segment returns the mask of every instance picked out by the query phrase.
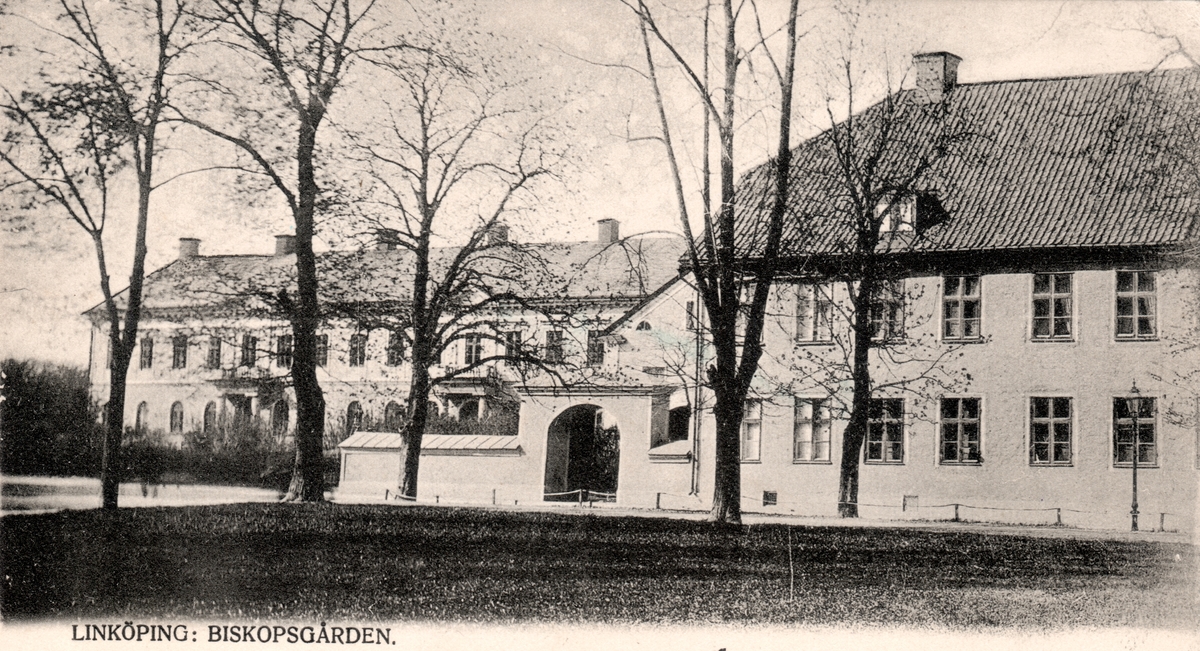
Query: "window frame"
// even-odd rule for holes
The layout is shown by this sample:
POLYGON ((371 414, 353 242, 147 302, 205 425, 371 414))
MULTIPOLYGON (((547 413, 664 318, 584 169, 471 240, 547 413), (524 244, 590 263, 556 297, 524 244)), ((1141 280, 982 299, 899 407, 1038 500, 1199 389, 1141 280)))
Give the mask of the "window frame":
POLYGON ((524 353, 524 347, 523 332, 520 330, 510 330, 505 332, 504 337, 504 355, 509 358, 509 362, 519 360, 524 353))
POLYGON ((604 365, 605 351, 605 346, 601 337, 604 332, 601 330, 587 330, 587 342, 585 364, 591 368, 604 365))
POLYGON ((404 361, 405 346, 404 337, 402 333, 396 330, 389 330, 385 362, 387 366, 393 367, 402 365, 404 361))
POLYGON ((565 362, 564 339, 564 331, 560 329, 546 330, 544 351, 545 349, 544 362, 550 364, 559 364, 565 362))
POLYGON ((1033 467, 1074 467, 1077 428, 1076 419, 1077 409, 1074 396, 1058 395, 1029 395, 1026 423, 1028 428, 1027 449, 1029 457, 1028 466, 1033 467), (1048 429, 1047 451, 1048 461, 1036 461, 1035 450, 1035 425, 1044 422, 1048 429), (1069 437, 1067 442, 1069 453, 1067 461, 1056 461, 1055 447, 1058 442, 1055 438, 1055 424, 1066 424, 1069 437), (1055 400, 1066 400, 1070 411, 1069 415, 1065 417, 1055 416, 1055 400), (1035 400, 1047 400, 1047 417, 1037 418, 1035 414, 1035 400))
POLYGON ((904 278, 898 279, 881 279, 878 284, 868 306, 871 335, 872 340, 878 342, 903 341, 906 336, 905 318, 906 304, 906 284, 904 278), (886 317, 880 312, 886 309, 886 317))
POLYGON ((983 284, 983 274, 973 275, 943 275, 942 280, 940 307, 942 311, 940 322, 940 339, 949 342, 983 342, 982 326, 983 284), (953 318, 953 322, 957 323, 958 335, 947 335, 947 326, 952 320, 946 307, 951 304, 957 305, 957 316, 953 318), (950 278, 957 281, 957 292, 951 295, 946 293, 950 278), (966 287, 969 279, 974 279, 976 290, 974 294, 966 294, 966 287), (967 305, 972 302, 975 304, 975 317, 966 317, 967 305), (977 335, 967 335, 967 325, 974 321, 977 335))
POLYGON ((222 354, 223 342, 220 336, 216 335, 212 335, 209 339, 209 348, 207 354, 206 364, 209 369, 218 369, 222 368, 222 354))
POLYGON ((739 429, 739 463, 761 463, 762 434, 763 430, 763 399, 747 398, 744 403, 742 420, 739 429), (757 425, 757 436, 751 441, 749 435, 750 425, 757 425), (752 451, 747 446, 749 441, 753 443, 752 457, 747 453, 752 451))
POLYGON ((276 366, 280 368, 291 368, 294 360, 294 336, 291 334, 282 334, 276 337, 276 366))
POLYGON ((793 449, 792 460, 793 464, 809 465, 813 464, 828 465, 832 463, 832 418, 828 404, 829 399, 825 397, 817 397, 795 396, 793 408, 793 449), (810 407, 810 416, 802 419, 800 406, 806 402, 810 407), (809 447, 809 457, 804 459, 800 452, 801 443, 807 443, 809 447), (799 434, 803 425, 807 425, 808 436, 806 440, 802 440, 799 434), (825 443, 824 455, 818 455, 818 443, 825 443), (824 432, 824 440, 818 439, 816 435, 820 431, 824 432))
MULTIPOLYGON (((1139 448, 1138 469, 1159 468, 1160 451, 1159 438, 1160 426, 1159 421, 1158 396, 1137 396, 1143 401, 1150 401, 1152 414, 1148 417, 1139 416, 1139 431, 1149 426, 1152 440, 1149 444, 1153 457, 1153 461, 1143 461, 1141 454, 1141 447, 1148 444, 1141 443, 1139 435, 1137 442, 1139 448)), ((1113 402, 1112 429, 1110 438, 1111 444, 1111 468, 1131 468, 1133 464, 1132 459, 1128 461, 1119 461, 1119 456, 1121 444, 1118 439, 1120 424, 1117 413, 1117 407, 1118 401, 1124 402, 1135 396, 1113 396, 1113 402)), ((1132 427, 1132 418, 1119 420, 1129 420, 1132 427)))
POLYGON ((139 340, 139 369, 151 369, 153 364, 153 347, 154 342, 153 337, 147 335, 139 340))
POLYGON ((1037 342, 1072 342, 1076 340, 1075 314, 1075 302, 1076 285, 1073 272, 1039 272, 1031 274, 1030 297, 1030 341, 1037 342), (1056 302, 1065 296, 1069 306, 1065 317, 1055 315, 1056 302), (1037 293, 1038 276, 1045 276, 1050 278, 1049 293, 1037 293), (1068 278, 1071 286, 1066 294, 1058 292, 1056 288, 1057 280, 1059 276, 1068 278), (1040 299, 1049 301, 1049 313, 1044 316, 1037 316, 1037 303, 1040 299), (1049 321, 1048 335, 1037 335, 1037 326, 1039 319, 1049 321), (1056 325, 1062 318, 1068 325, 1068 333, 1064 335, 1055 335, 1056 325))
POLYGON ((981 466, 984 459, 982 451, 983 435, 983 398, 978 396, 941 396, 938 401, 938 422, 937 439, 938 451, 937 456, 939 465, 952 466, 981 466), (969 438, 965 438, 964 428, 973 423, 975 427, 975 459, 963 458, 962 449, 965 441, 969 446, 969 438), (946 453, 946 428, 948 424, 955 424, 956 434, 954 443, 958 452, 956 459, 948 459, 946 453), (973 419, 964 416, 964 401, 976 401, 976 415, 973 419), (958 405, 955 417, 947 418, 945 414, 945 401, 956 401, 958 405))
POLYGON ((318 368, 327 366, 328 362, 329 338, 328 334, 316 334, 314 337, 315 342, 314 349, 315 364, 318 368))
POLYGON ((794 298, 795 302, 793 313, 794 342, 798 344, 827 344, 833 342, 833 314, 834 306, 833 299, 834 283, 795 283, 794 298))
POLYGON ((473 364, 478 364, 483 358, 483 337, 479 334, 467 334, 464 338, 464 365, 469 366, 473 364))
POLYGON ((1157 295, 1159 278, 1157 271, 1147 270, 1116 270, 1114 278, 1114 310, 1113 331, 1114 341, 1154 341, 1159 339, 1159 317, 1157 295), (1141 299, 1148 295, 1151 308, 1148 318, 1141 316, 1138 308, 1141 304, 1141 299), (1121 274, 1133 274, 1131 291, 1121 292, 1121 274), (1122 298, 1130 299, 1133 313, 1127 316, 1121 316, 1120 309, 1122 298), (1153 288, 1147 292, 1139 289, 1142 275, 1149 275, 1153 283, 1153 288), (1122 319, 1131 319, 1133 332, 1122 335, 1120 331, 1122 319), (1145 318, 1150 320, 1152 332, 1144 335, 1140 333, 1141 320, 1145 318))
POLYGON ((185 369, 187 365, 188 336, 183 334, 172 337, 172 369, 185 369))
POLYGON ((368 334, 359 332, 350 335, 348 343, 348 355, 347 359, 349 367, 364 367, 367 356, 366 352, 368 341, 368 334))
POLYGON ((242 340, 241 351, 240 366, 250 368, 255 367, 257 362, 257 352, 258 338, 251 334, 244 334, 242 340))
POLYGON ((871 398, 871 406, 868 415, 867 433, 864 439, 863 452, 863 463, 871 465, 904 465, 906 456, 907 412, 904 398, 900 398, 880 397, 882 398, 871 398), (899 429, 900 434, 898 442, 900 453, 899 458, 889 458, 889 454, 897 443, 887 438, 888 425, 894 423, 899 429), (881 436, 877 442, 880 446, 880 453, 879 458, 871 458, 871 444, 876 442, 873 438, 876 425, 882 425, 881 436), (898 402, 900 406, 900 413, 898 418, 886 417, 886 403, 898 402), (873 417, 874 407, 877 403, 881 405, 880 413, 884 418, 877 419, 873 417))
POLYGON ((169 414, 169 433, 182 433, 184 429, 184 409, 181 401, 176 401, 172 403, 169 414))

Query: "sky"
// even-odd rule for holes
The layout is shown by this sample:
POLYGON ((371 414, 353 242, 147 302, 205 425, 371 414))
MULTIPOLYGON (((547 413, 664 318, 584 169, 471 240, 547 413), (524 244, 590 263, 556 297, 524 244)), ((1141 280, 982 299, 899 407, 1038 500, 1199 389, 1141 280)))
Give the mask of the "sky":
MULTIPOLYGON (((889 82, 907 85, 904 75, 912 53, 945 50, 960 56, 959 82, 1084 75, 1186 65, 1189 60, 1174 51, 1200 52, 1200 2, 1103 2, 897 0, 832 4, 803 2, 805 36, 799 41, 795 138, 810 136, 827 124, 826 102, 839 93, 828 71, 850 51, 858 64, 862 95, 877 99, 889 82), (858 16, 852 26, 845 16, 858 16)), ((509 0, 478 3, 476 15, 480 29, 497 34, 501 49, 519 53, 532 91, 550 99, 571 157, 556 179, 540 191, 536 208, 514 235, 534 241, 593 239, 598 218, 620 219, 622 233, 680 231, 671 183, 660 143, 651 140, 653 100, 644 78, 623 66, 644 66, 636 24, 617 0, 509 0)), ((31 229, 23 230, 0 218, 0 355, 84 366, 88 359, 90 328, 81 313, 101 301, 94 250, 83 231, 58 214, 38 214, 31 229)), ((290 216, 270 200, 248 202, 228 175, 198 173, 166 185, 153 196, 147 269, 158 269, 177 257, 179 237, 201 238, 201 254, 270 254, 276 234, 291 232, 290 216)), ((738 134, 736 167, 742 172, 767 158, 772 135, 766 113, 757 113, 747 97, 738 134)), ((130 229, 115 223, 107 244, 114 285, 126 286, 132 247, 130 229)), ((666 80, 674 119, 695 115, 696 98, 676 81, 666 80)), ((689 188, 696 182, 696 130, 681 129, 680 140, 689 188)), ((11 66, 0 74, 0 85, 18 89, 32 66, 11 66)), ((113 210, 133 215, 133 197, 125 186, 114 197, 113 210)), ((760 0, 766 18, 787 8, 783 0, 760 0)), ((679 29, 696 24, 664 12, 664 25, 679 29)), ((330 115, 362 108, 338 105, 336 96, 330 115)), ((317 243, 325 248, 345 245, 327 237, 317 243)))

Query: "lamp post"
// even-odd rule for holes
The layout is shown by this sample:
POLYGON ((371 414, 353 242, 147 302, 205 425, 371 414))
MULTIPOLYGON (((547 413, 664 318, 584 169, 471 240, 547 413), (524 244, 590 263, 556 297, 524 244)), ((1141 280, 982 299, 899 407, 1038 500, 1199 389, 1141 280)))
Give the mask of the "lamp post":
POLYGON ((1139 448, 1139 417, 1142 400, 1135 381, 1130 392, 1132 397, 1126 399, 1127 406, 1132 416, 1132 493, 1131 515, 1131 531, 1138 532, 1138 502, 1137 479, 1139 448))

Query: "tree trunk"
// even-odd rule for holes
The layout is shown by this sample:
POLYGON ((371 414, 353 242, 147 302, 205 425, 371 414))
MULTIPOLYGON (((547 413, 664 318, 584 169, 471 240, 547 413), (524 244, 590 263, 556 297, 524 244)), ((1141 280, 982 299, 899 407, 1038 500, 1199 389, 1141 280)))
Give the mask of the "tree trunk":
POLYGON ((324 502, 323 442, 325 419, 325 401, 316 374, 316 329, 321 317, 318 299, 318 283, 313 246, 315 201, 318 192, 313 165, 316 131, 320 117, 307 114, 301 124, 297 156, 298 166, 298 188, 296 209, 294 213, 296 232, 295 248, 298 296, 291 316, 294 340, 292 375, 297 403, 297 421, 295 433, 296 451, 294 472, 285 501, 324 502))
POLYGON ((415 500, 418 494, 418 484, 420 457, 423 440, 423 434, 428 418, 428 401, 431 385, 428 369, 424 364, 418 364, 414 361, 409 397, 409 420, 405 432, 406 450, 400 494, 406 498, 415 500))
POLYGON ((119 486, 122 478, 121 455, 121 448, 123 432, 123 418, 126 395, 126 383, 129 357, 125 357, 124 364, 120 359, 123 355, 118 351, 114 351, 112 367, 109 374, 110 378, 109 398, 106 407, 106 424, 103 445, 101 470, 102 506, 104 510, 115 510, 118 506, 119 486))
POLYGON ((852 370, 853 391, 851 416, 843 437, 842 456, 840 465, 838 510, 840 517, 858 517, 858 496, 860 461, 869 424, 869 411, 871 398, 870 349, 872 345, 871 318, 871 302, 877 283, 873 275, 868 275, 859 284, 853 317, 853 333, 854 340, 852 370))
POLYGON ((742 412, 742 401, 734 401, 735 396, 717 393, 714 409, 716 432, 713 503, 709 518, 710 521, 737 525, 741 523, 740 443, 742 412))

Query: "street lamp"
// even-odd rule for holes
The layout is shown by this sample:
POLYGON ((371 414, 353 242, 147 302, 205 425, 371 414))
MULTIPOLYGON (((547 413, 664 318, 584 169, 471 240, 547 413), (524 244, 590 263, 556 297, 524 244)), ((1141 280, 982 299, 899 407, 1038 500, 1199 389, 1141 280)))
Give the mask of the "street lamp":
POLYGON ((1139 424, 1138 420, 1143 401, 1135 381, 1130 392, 1132 397, 1126 399, 1127 407, 1131 414, 1132 420, 1132 493, 1131 516, 1131 531, 1138 532, 1138 503, 1137 478, 1139 451, 1139 424))

